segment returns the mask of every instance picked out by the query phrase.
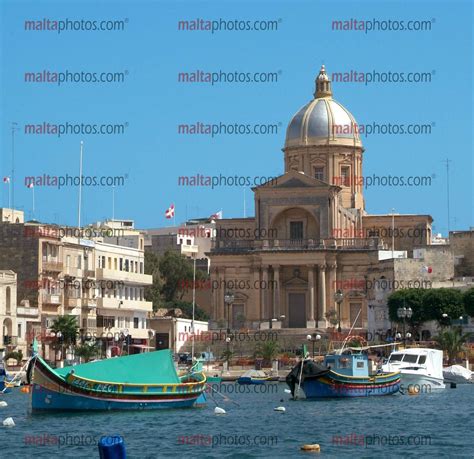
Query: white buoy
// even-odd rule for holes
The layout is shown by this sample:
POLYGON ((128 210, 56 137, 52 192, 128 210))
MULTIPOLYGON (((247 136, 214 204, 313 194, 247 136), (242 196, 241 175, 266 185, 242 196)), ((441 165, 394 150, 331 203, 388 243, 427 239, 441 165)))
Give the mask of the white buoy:
POLYGON ((282 406, 280 406, 275 408, 274 407, 274 411, 281 412, 286 412, 286 408, 282 406))
POLYGON ((7 402, 3 401, 0 401, 0 407, 4 407, 8 406, 7 402))
POLYGON ((226 411, 223 409, 219 407, 215 407, 214 412, 216 414, 226 414, 226 411))
POLYGON ((291 390, 287 389, 284 389, 284 392, 287 393, 291 394, 291 390))
POLYGON ((15 426, 15 424, 13 418, 9 417, 3 421, 3 426, 10 427, 15 426))

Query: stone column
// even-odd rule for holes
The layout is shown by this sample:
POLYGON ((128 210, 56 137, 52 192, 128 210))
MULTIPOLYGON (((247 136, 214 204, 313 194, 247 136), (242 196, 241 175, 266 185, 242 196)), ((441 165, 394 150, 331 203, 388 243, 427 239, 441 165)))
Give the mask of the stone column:
MULTIPOLYGON (((226 320, 227 318, 225 309, 226 307, 224 299, 225 293, 225 268, 220 268, 218 275, 218 284, 217 288, 218 306, 220 312, 219 317, 220 320, 226 320)), ((225 327, 228 325, 226 323, 225 327)))
POLYGON ((261 308, 261 291, 256 288, 256 286, 260 285, 260 271, 258 267, 253 267, 253 280, 252 301, 255 309, 253 314, 254 320, 262 321, 263 319, 261 308))
POLYGON ((319 285, 318 285, 320 296, 320 305, 321 307, 318 328, 327 328, 326 315, 326 277, 325 275, 326 265, 322 263, 319 267, 319 285))
POLYGON ((274 269, 273 286, 273 314, 275 318, 279 319, 280 315, 281 315, 280 306, 280 265, 276 265, 272 268, 274 269))
POLYGON ((330 309, 336 309, 337 311, 336 304, 334 298, 334 293, 336 292, 337 288, 337 264, 338 263, 334 262, 329 265, 329 282, 328 305, 330 309))
POLYGON ((212 311, 212 319, 216 322, 219 318, 219 300, 218 291, 219 293, 218 286, 218 269, 216 268, 211 270, 211 285, 210 285, 212 297, 213 306, 212 311))
MULTIPOLYGON (((268 291, 265 287, 264 289, 261 289, 261 316, 263 320, 268 319, 269 319, 270 312, 268 302, 268 291)), ((268 286, 268 266, 263 266, 262 269, 262 283, 264 286, 268 286)))
POLYGON ((314 265, 308 265, 308 280, 309 302, 309 314, 307 318, 307 328, 313 328, 316 326, 315 321, 315 309, 316 305, 315 300, 315 293, 314 270, 314 265))

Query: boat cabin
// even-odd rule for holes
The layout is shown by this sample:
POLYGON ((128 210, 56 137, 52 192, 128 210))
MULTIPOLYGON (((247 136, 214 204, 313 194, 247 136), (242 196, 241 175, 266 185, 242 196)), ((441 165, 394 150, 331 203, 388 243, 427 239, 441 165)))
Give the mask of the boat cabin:
POLYGON ((335 372, 346 376, 367 377, 369 374, 369 363, 367 354, 360 353, 356 354, 334 354, 326 355, 324 361, 324 365, 331 368, 335 372))

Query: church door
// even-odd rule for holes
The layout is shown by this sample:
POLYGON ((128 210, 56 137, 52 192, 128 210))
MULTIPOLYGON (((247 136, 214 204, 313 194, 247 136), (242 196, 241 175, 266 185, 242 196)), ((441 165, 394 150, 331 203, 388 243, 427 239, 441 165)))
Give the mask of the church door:
POLYGON ((289 328, 306 328, 306 308, 305 293, 289 293, 289 303, 288 307, 289 313, 289 328))

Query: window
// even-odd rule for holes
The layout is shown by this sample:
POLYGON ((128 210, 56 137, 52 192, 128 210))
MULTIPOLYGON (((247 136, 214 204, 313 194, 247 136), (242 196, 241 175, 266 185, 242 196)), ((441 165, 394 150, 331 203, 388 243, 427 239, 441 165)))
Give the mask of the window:
POLYGON ((114 269, 117 270, 117 258, 114 258, 114 269))
POLYGON ((324 176, 324 167, 315 167, 314 170, 314 178, 318 179, 319 180, 324 181, 325 177, 324 176))
POLYGON ((344 186, 350 186, 350 167, 348 166, 341 166, 341 177, 340 184, 342 184, 344 186))
POLYGON ((418 358, 418 356, 413 354, 405 354, 404 359, 403 357, 403 362, 412 363, 416 363, 418 358))
POLYGON ((293 240, 299 240, 303 239, 303 222, 301 221, 293 221, 295 222, 290 222, 290 239, 293 240))
POLYGON ((112 269, 112 264, 111 257, 108 257, 108 269, 112 269))
POLYGON ((19 323, 17 329, 17 336, 20 338, 22 338, 22 325, 23 324, 19 323))
POLYGON ((123 271, 123 258, 120 258, 119 261, 119 270, 122 271, 123 271))
POLYGON ((358 361, 357 363, 357 367, 358 369, 363 368, 364 368, 364 362, 362 361, 358 361))
POLYGON ((80 269, 81 269, 82 265, 82 258, 80 254, 77 258, 77 268, 80 269))
POLYGON ((426 355, 421 355, 418 360, 418 364, 425 364, 426 360, 426 355))
POLYGON ((127 272, 129 272, 129 261, 127 258, 125 261, 125 266, 124 270, 127 272))
POLYGON ((143 262, 140 262, 140 273, 144 274, 143 273, 144 271, 143 267, 144 269, 143 262))
POLYGON ((139 319, 138 317, 134 317, 133 320, 134 324, 134 328, 139 328, 139 319))
POLYGON ((105 256, 102 256, 102 268, 105 268, 106 267, 105 260, 105 256))

